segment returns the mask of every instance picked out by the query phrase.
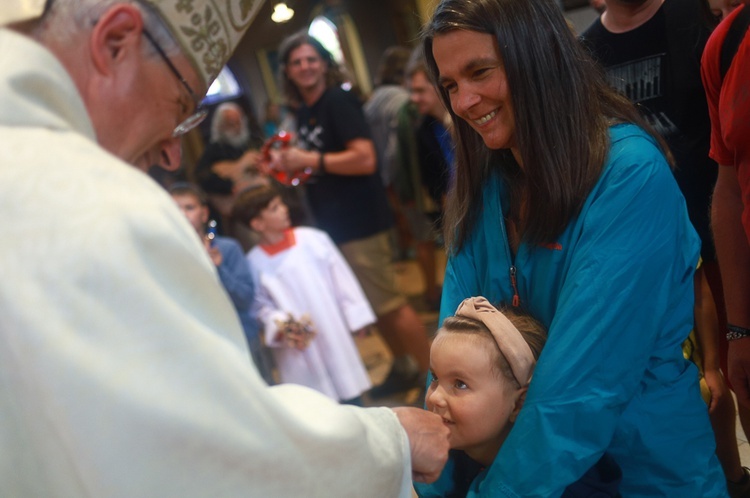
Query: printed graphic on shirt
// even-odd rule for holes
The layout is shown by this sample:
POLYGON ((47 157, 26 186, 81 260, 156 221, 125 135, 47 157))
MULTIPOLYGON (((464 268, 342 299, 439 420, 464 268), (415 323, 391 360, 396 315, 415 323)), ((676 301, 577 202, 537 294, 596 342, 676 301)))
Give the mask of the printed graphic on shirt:
POLYGON ((662 53, 607 68, 607 78, 612 85, 632 102, 639 106, 643 115, 647 120, 662 136, 667 137, 679 133, 677 126, 667 115, 664 108, 664 89, 665 83, 664 74, 666 53, 662 53))
POLYGON ((323 127, 319 124, 312 126, 304 124, 299 128, 298 139, 298 146, 303 149, 308 150, 323 150, 323 141, 321 136, 323 132, 323 127))

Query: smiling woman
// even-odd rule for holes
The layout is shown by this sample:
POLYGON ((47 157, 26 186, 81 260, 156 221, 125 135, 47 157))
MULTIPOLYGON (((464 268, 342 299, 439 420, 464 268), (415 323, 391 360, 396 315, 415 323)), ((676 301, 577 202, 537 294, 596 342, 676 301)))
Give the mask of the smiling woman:
POLYGON ((473 31, 455 30, 436 38, 433 47, 435 61, 441 69, 439 82, 445 93, 449 96, 451 107, 457 116, 464 120, 478 132, 488 149, 510 149, 519 165, 523 169, 523 159, 517 146, 515 134, 515 120, 509 92, 507 79, 495 40, 492 35, 473 31), (474 47, 470 53, 463 50, 466 46, 474 47))
MULTIPOLYGON (((536 367, 522 411, 487 471, 477 476, 467 496, 483 495, 558 496, 605 456, 613 457, 623 474, 621 495, 724 496, 724 480, 713 450, 713 434, 698 392, 696 367, 682 358, 680 346, 692 327, 692 279, 700 244, 688 218, 661 141, 628 100, 614 91, 571 32, 557 3, 551 0, 442 0, 423 30, 423 47, 432 78, 453 121, 456 138, 456 179, 447 203, 444 232, 450 255, 445 275, 441 315, 444 319, 466 298, 478 295, 529 309, 549 331, 549 341, 536 367), (691 454, 676 449, 670 441, 690 439, 691 454)), ((441 478, 440 485, 460 483, 448 469, 441 478)), ((435 496, 432 486, 419 486, 421 495, 435 496)))

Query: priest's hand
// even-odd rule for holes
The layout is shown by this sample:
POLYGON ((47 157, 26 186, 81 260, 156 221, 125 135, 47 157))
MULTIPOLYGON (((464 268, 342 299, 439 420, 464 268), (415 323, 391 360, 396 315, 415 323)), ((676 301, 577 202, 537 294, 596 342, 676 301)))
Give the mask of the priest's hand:
POLYGON ((444 424, 440 416, 419 408, 409 407, 397 407, 393 409, 407 433, 410 445, 412 468, 412 479, 417 482, 431 483, 438 479, 448 457, 449 444, 448 440, 449 430, 444 424))

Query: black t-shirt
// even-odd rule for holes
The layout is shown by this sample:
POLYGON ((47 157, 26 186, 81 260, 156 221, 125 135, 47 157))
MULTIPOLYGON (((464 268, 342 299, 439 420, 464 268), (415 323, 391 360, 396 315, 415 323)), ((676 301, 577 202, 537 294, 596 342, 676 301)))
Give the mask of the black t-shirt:
MULTIPOLYGON (((393 222, 385 191, 377 171, 368 175, 354 176, 325 173, 313 176, 306 185, 308 201, 318 227, 326 232, 338 244, 369 237, 390 228, 393 222)), ((370 138, 370 132, 360 103, 353 95, 339 88, 335 87, 326 90, 319 100, 309 107, 303 105, 297 113, 298 146, 304 149, 324 152, 338 152, 344 150, 349 141, 359 138, 370 138)))
POLYGON ((709 227, 709 203, 718 172, 717 165, 708 156, 710 141, 710 123, 705 94, 700 77, 700 58, 710 32, 704 24, 698 2, 690 0, 666 0, 654 16, 641 26, 624 33, 613 33, 607 30, 598 18, 583 34, 581 39, 593 56, 605 69, 610 83, 637 105, 646 119, 665 139, 676 160, 675 177, 687 203, 690 217, 703 242, 702 256, 707 260, 715 260, 712 238, 709 227))

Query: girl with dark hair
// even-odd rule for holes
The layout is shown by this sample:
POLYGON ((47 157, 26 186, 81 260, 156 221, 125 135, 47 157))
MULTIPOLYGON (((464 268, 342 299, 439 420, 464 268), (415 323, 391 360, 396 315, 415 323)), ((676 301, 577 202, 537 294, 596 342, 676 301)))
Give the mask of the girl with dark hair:
POLYGON ((449 195, 444 224, 450 255, 445 276, 441 316, 446 317, 465 298, 482 294, 492 301, 523 305, 549 329, 548 343, 540 358, 522 410, 510 434, 476 489, 483 496, 558 496, 607 453, 623 468, 622 496, 726 496, 724 479, 714 452, 713 434, 698 388, 696 367, 682 357, 681 344, 692 328, 692 276, 698 260, 700 243, 686 213, 685 203, 671 172, 666 147, 628 101, 611 89, 567 25, 558 6, 551 0, 442 0, 423 32, 423 46, 430 72, 453 119, 457 139, 455 187, 449 195))

